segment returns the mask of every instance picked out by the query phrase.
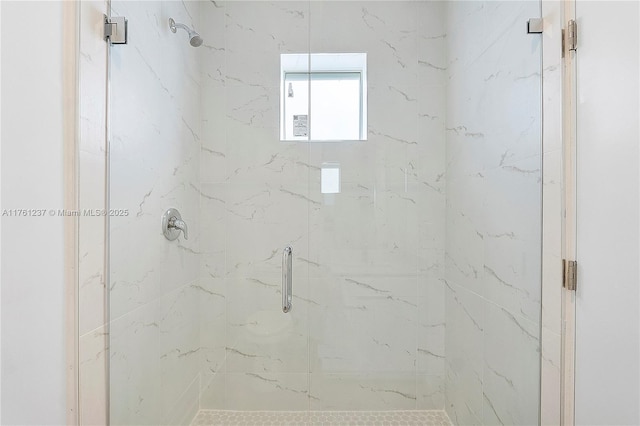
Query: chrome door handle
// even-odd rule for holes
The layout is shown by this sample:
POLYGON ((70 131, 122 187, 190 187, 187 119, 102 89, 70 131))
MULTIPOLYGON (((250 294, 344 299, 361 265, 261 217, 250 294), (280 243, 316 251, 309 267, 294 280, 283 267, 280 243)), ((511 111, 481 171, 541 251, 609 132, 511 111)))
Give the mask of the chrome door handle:
POLYGON ((286 246, 283 251, 282 268, 282 309, 285 314, 291 311, 292 305, 292 246, 286 246))

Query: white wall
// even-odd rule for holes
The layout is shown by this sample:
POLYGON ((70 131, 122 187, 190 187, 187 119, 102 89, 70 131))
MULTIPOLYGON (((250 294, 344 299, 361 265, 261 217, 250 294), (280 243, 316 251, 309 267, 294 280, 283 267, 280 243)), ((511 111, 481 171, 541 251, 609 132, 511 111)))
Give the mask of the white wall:
POLYGON ((638 84, 639 78, 638 55, 639 40, 638 25, 639 7, 637 2, 602 2, 578 1, 576 10, 579 32, 578 62, 577 179, 577 242, 578 282, 576 320, 576 424, 634 424, 640 424, 638 376, 640 369, 638 298, 639 219, 638 84))
MULTIPOLYGON (((62 217, 2 217, 2 358, 1 375, 3 424, 65 424, 65 394, 63 224, 62 217)), ((62 17, 62 4, 58 2, 2 2, 2 109, 2 209, 57 209, 63 206, 62 49, 62 33, 59 28, 62 17)))

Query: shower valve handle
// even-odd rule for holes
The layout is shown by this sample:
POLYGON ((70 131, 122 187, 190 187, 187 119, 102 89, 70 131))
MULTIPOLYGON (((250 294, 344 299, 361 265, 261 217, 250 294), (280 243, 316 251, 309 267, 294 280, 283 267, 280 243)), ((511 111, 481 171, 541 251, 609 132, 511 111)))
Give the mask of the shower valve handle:
POLYGON ((164 235, 168 240, 172 241, 178 238, 180 231, 182 231, 185 239, 188 239, 188 227, 185 221, 183 221, 181 215, 178 210, 174 208, 169 208, 171 209, 166 210, 162 217, 162 231, 164 235))
POLYGON ((182 220, 174 216, 169 219, 169 228, 173 228, 182 231, 185 239, 188 239, 188 227, 186 223, 182 220))

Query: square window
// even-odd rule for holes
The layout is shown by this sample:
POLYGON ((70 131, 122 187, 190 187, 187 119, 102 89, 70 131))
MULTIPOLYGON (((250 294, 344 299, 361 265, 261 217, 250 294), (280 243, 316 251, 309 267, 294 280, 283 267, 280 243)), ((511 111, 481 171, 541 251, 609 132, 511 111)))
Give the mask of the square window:
POLYGON ((281 59, 281 140, 290 141, 323 141, 366 140, 366 54, 282 54, 281 59))

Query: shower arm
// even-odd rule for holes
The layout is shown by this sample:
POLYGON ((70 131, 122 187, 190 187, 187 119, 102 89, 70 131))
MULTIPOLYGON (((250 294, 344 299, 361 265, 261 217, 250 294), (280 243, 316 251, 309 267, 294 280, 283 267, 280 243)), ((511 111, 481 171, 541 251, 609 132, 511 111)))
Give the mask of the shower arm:
POLYGON ((175 20, 173 24, 171 27, 172 32, 174 32, 174 34, 177 30, 177 28, 179 28, 183 29, 189 33, 193 32, 192 31, 187 25, 180 23, 176 23, 175 20))
POLYGON ((191 46, 195 47, 199 47, 203 42, 202 38, 197 31, 184 24, 180 23, 176 23, 173 18, 169 18, 169 27, 171 32, 175 34, 178 28, 185 30, 187 32, 191 46))

